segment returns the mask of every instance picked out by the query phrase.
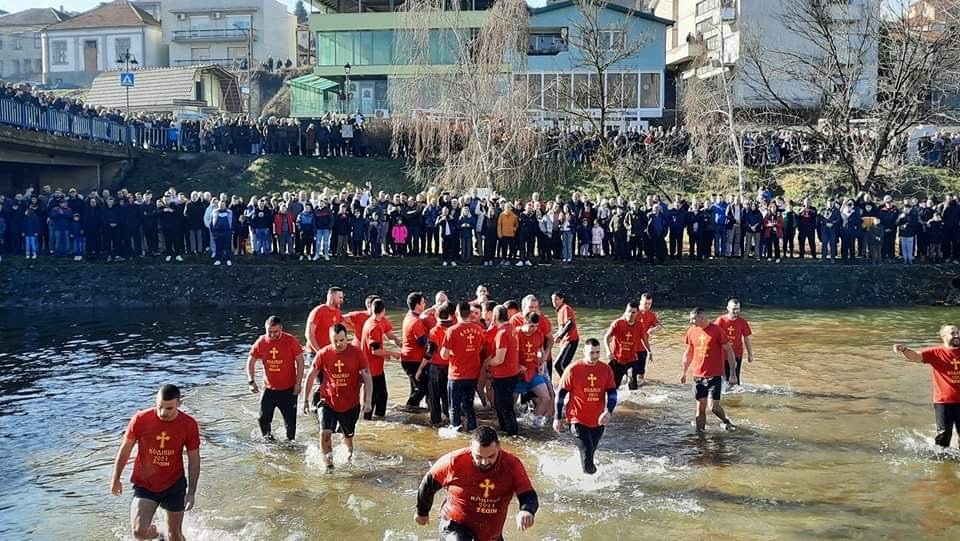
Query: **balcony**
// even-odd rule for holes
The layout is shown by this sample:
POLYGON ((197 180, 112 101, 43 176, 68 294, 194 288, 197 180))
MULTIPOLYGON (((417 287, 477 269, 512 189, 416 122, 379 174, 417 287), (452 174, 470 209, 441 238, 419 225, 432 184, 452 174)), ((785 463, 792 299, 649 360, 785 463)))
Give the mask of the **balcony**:
MULTIPOLYGON (((172 41, 181 43, 200 42, 248 41, 248 29, 230 28, 232 29, 175 30, 172 37, 172 41)), ((257 40, 257 34, 256 30, 250 30, 253 40, 257 40)))
POLYGON ((211 58, 209 59, 181 59, 173 61, 177 67, 182 67, 202 65, 219 65, 227 69, 235 69, 239 70, 246 69, 246 58, 211 58))
POLYGON ((681 64, 692 60, 700 56, 705 53, 706 49, 703 42, 695 39, 691 39, 678 45, 677 47, 670 49, 666 52, 666 65, 673 65, 681 64))

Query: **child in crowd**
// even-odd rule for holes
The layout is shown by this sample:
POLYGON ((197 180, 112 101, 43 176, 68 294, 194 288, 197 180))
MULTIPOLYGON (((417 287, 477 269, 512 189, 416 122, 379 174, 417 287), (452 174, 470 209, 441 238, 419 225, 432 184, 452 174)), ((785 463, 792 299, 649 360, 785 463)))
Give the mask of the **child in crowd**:
POLYGON ((70 236, 73 245, 74 261, 81 261, 84 253, 84 234, 81 222, 81 215, 78 213, 74 213, 72 217, 70 236))
POLYGON ((580 248, 580 256, 586 257, 590 255, 591 237, 591 229, 587 219, 583 219, 577 230, 577 234, 580 248))
POLYGON ((247 255, 247 250, 249 235, 249 226, 247 214, 240 214, 234 225, 233 239, 233 243, 235 251, 238 256, 247 255))
POLYGON ((881 264, 882 259, 881 252, 881 247, 883 239, 883 229, 878 218, 872 217, 865 217, 863 220, 863 227, 866 234, 867 256, 871 263, 877 265, 881 264))
POLYGON ((943 225, 942 217, 940 212, 935 212, 927 225, 927 257, 929 262, 936 263, 942 262, 943 225))
POLYGON ((38 237, 40 230, 40 220, 34 209, 28 207, 25 213, 22 226, 22 236, 24 240, 27 259, 36 259, 38 250, 38 237))
POLYGON ((591 231, 591 238, 592 254, 594 257, 598 257, 602 256, 602 251, 604 235, 604 231, 599 223, 595 223, 591 231))
POLYGON ((408 230, 402 221, 398 221, 394 226, 391 231, 393 246, 393 253, 402 257, 406 254, 406 245, 408 234, 408 230))

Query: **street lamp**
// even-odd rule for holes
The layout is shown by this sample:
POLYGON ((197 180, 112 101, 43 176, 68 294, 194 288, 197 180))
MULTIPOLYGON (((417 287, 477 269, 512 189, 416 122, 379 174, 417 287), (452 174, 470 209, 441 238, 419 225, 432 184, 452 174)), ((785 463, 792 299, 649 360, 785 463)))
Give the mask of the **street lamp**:
POLYGON ((344 65, 345 79, 344 102, 344 113, 349 113, 350 103, 350 79, 351 65, 348 63, 344 65))
MULTIPOLYGON (((125 73, 131 71, 131 66, 136 67, 138 62, 133 54, 131 53, 129 48, 127 48, 124 53, 119 55, 116 61, 117 64, 123 64, 125 73)), ((129 86, 125 86, 126 102, 126 112, 129 117, 129 86)))
MULTIPOLYGON (((247 53, 245 61, 246 65, 245 67, 247 91, 247 110, 249 113, 249 96, 251 84, 251 74, 253 58, 253 16, 251 13, 248 27, 244 28, 244 26, 239 23, 234 23, 234 27, 244 32, 247 39, 247 53)), ((244 97, 241 94, 241 103, 244 97)))

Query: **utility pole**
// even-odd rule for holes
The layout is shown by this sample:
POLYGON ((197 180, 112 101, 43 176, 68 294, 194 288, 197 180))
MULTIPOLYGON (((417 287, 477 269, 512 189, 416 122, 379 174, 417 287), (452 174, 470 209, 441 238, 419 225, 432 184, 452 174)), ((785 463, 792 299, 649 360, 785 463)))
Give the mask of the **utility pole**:
MULTIPOLYGON (((116 63, 124 65, 124 71, 128 73, 133 65, 135 67, 139 64, 134 55, 132 55, 128 47, 126 51, 117 58, 116 63)), ((129 99, 129 90, 130 86, 125 86, 126 102, 126 113, 129 117, 130 110, 129 99)))

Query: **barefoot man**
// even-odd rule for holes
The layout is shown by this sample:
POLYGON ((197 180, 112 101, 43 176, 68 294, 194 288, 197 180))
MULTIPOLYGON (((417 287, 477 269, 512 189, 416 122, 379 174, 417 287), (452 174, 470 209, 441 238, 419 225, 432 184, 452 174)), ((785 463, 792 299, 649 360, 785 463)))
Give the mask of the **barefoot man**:
POLYGON ((181 530, 184 512, 193 508, 200 471, 200 442, 198 424, 191 416, 179 411, 181 404, 181 394, 178 387, 168 384, 162 386, 156 396, 155 406, 137 412, 130 420, 115 460, 111 482, 111 491, 116 497, 122 494, 121 474, 136 444, 137 454, 131 478, 134 490, 130 513, 133 536, 137 539, 154 539, 159 537, 157 529, 151 522, 159 506, 167 512, 167 534, 171 541, 180 541, 184 538, 181 530), (184 476, 183 455, 184 448, 188 457, 188 478, 184 476))
POLYGON ((909 362, 930 364, 932 371, 933 393, 934 407, 937 427, 936 444, 941 447, 949 447, 954 429, 960 432, 960 328, 954 325, 943 325, 940 330, 941 345, 929 347, 917 352, 901 344, 893 345, 894 352, 899 353, 909 362))
MULTIPOLYGON (((685 336, 686 349, 683 356, 680 383, 686 383, 688 371, 692 373, 694 381, 694 392, 697 403, 696 410, 696 427, 698 432, 702 432, 706 425, 706 412, 709 398, 710 409, 721 421, 725 429, 732 430, 734 426, 720 405, 722 380, 724 373, 724 364, 734 367, 734 352, 724 331, 716 325, 707 321, 702 308, 696 307, 689 314, 690 327, 685 336)), ((735 373, 731 373, 730 385, 738 385, 735 373)))

